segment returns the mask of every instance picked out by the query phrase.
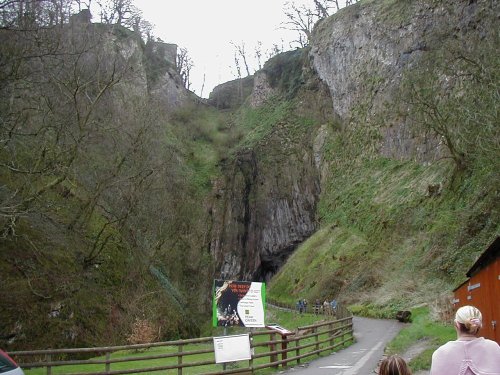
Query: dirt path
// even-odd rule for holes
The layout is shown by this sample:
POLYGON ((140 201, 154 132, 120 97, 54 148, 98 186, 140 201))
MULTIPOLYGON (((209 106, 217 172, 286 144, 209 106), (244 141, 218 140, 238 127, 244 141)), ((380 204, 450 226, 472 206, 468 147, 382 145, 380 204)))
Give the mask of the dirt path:
MULTIPOLYGON (((413 358, 417 356, 421 353, 428 348, 429 344, 430 344, 428 340, 421 340, 410 347, 406 352, 401 354, 402 357, 408 362, 413 358)), ((417 372, 413 373, 413 375, 429 375, 429 371, 422 370, 417 372)))

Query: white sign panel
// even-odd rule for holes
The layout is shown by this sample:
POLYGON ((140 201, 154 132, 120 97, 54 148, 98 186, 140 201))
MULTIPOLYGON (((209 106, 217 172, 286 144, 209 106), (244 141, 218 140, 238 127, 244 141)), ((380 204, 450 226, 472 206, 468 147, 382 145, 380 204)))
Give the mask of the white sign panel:
POLYGON ((215 337, 213 338, 214 344, 215 361, 218 363, 232 362, 251 359, 250 339, 248 334, 241 334, 243 335, 238 335, 215 337))
POLYGON ((261 290, 264 284, 256 282, 252 282, 245 296, 241 298, 237 306, 237 311, 245 327, 264 327, 264 308, 261 290))

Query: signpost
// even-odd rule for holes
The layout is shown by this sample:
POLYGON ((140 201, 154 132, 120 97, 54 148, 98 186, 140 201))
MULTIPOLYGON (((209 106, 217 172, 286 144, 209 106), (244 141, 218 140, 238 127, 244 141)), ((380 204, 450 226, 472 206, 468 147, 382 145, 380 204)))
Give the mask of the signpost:
POLYGON ((226 367, 226 362, 230 362, 251 359, 251 348, 249 334, 241 335, 226 336, 228 327, 236 326, 253 327, 264 327, 265 303, 265 284, 258 282, 237 281, 229 280, 215 280, 213 291, 213 327, 221 326, 224 327, 224 336, 218 337, 214 337, 214 350, 216 363, 222 363, 224 371, 226 367))
MULTIPOLYGON (((266 328, 270 329, 280 334, 282 339, 281 350, 282 348, 282 361, 283 359, 282 367, 286 367, 287 351, 288 336, 294 334, 294 332, 287 330, 287 329, 276 324, 271 324, 266 326, 266 328)), ((274 361, 277 359, 275 356, 274 361)))

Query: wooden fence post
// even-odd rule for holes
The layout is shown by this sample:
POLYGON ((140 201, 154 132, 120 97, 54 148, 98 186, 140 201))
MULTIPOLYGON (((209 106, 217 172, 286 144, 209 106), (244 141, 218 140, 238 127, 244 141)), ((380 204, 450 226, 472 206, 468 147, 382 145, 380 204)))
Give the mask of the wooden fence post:
POLYGON ((282 340, 281 348, 282 350, 282 366, 283 368, 286 367, 287 363, 287 351, 288 337, 287 335, 283 335, 281 336, 282 340))
POLYGON ((106 355, 105 372, 108 373, 110 372, 110 366, 111 368, 110 360, 111 354, 108 350, 106 353, 106 355))
POLYGON ((327 326, 329 327, 330 345, 331 346, 333 346, 334 342, 334 325, 335 324, 331 323, 327 326))
POLYGON ((47 354, 46 359, 47 359, 47 363, 49 363, 49 365, 47 365, 47 375, 52 375, 52 365, 51 367, 50 362, 52 361, 51 357, 52 358, 51 354, 47 354))
MULTIPOLYGON (((276 350, 276 346, 274 342, 276 337, 275 333, 271 333, 270 336, 270 342, 271 340, 270 347, 270 351, 273 352, 276 350)), ((275 354, 271 354, 270 357, 270 361, 271 363, 276 361, 277 359, 277 355, 275 354)), ((273 366, 276 367, 278 366, 273 366)))
POLYGON ((300 357, 299 359, 300 353, 300 347, 299 349, 300 343, 300 338, 296 337, 295 340, 296 351, 295 349, 297 360, 297 364, 300 364, 300 357))
MULTIPOLYGON (((313 331, 315 334, 316 347, 315 345, 316 350, 319 350, 319 338, 320 332, 319 334, 318 329, 316 326, 313 330, 313 331)), ((318 356, 322 355, 320 354, 322 353, 317 353, 318 356)))
POLYGON ((178 369, 178 375, 182 375, 182 366, 181 366, 183 362, 182 356, 183 346, 181 343, 178 347, 178 364, 180 367, 178 369))

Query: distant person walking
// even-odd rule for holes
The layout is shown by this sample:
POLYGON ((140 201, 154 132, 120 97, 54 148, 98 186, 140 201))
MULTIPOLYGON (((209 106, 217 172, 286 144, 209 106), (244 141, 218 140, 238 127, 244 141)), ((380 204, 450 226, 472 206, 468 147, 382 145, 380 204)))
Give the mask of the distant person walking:
POLYGON ((326 299, 323 303, 323 314, 326 315, 331 315, 330 312, 330 306, 328 301, 326 299))
POLYGON ((300 314, 304 311, 304 305, 303 300, 298 300, 297 305, 297 309, 300 314))
POLYGON ((477 336, 482 324, 482 314, 475 306, 463 306, 457 310, 455 317, 454 323, 457 334, 457 340, 448 342, 439 348, 433 353, 431 366, 430 375, 500 375, 500 346, 494 341, 477 336))
POLYGON ((337 306, 337 302, 334 298, 330 303, 332 312, 332 314, 336 315, 337 306))
POLYGON ((408 366, 405 360, 401 357, 397 355, 393 355, 388 357, 381 361, 378 374, 381 375, 412 375, 411 371, 408 366))

